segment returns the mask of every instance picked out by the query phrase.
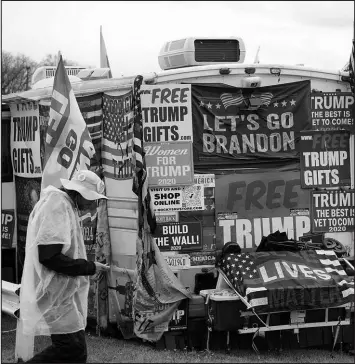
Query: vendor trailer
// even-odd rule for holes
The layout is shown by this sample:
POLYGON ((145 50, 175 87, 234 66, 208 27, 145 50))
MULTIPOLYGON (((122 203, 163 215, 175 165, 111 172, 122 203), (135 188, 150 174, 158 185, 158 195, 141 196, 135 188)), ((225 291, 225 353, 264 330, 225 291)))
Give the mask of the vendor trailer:
MULTIPOLYGON (((246 49, 243 40, 237 37, 223 38, 190 37, 164 43, 158 58, 162 71, 143 75, 144 85, 157 86, 178 84, 216 86, 230 86, 249 90, 266 86, 273 86, 308 80, 314 93, 330 93, 331 97, 325 102, 322 98, 314 98, 314 102, 325 110, 331 126, 338 127, 353 125, 353 121, 334 112, 331 103, 339 103, 336 94, 351 93, 349 72, 320 70, 300 65, 284 65, 278 64, 244 63, 246 49)), ((132 172, 128 164, 121 168, 118 161, 112 160, 112 175, 116 178, 105 178, 111 246, 112 266, 133 270, 136 262, 137 211, 137 197, 132 191, 132 172)), ((192 256, 188 254, 164 253, 171 267, 184 285, 195 291, 195 275, 206 269, 212 269, 214 265, 213 254, 216 249, 216 221, 213 208, 206 215, 202 224, 203 254, 192 256)), ((131 90, 135 76, 115 78, 107 78, 107 69, 93 71, 79 70, 76 76, 71 76, 72 87, 77 98, 100 93, 112 97, 126 95, 131 90)), ((49 106, 51 100, 53 77, 45 81, 41 80, 32 85, 32 90, 3 96, 3 101, 6 105, 19 104, 27 101, 49 106)), ((222 174, 250 169, 250 166, 234 168, 216 165, 211 168, 194 168, 195 178, 216 173, 222 174)), ((354 233, 341 231, 325 234, 338 240, 346 247, 348 255, 354 256, 354 233)), ((298 239, 311 231, 311 221, 301 216, 299 224, 288 229, 291 238, 298 239)), ((351 179, 349 187, 354 188, 354 134, 350 138, 351 179)), ((130 283, 127 276, 118 273, 113 279, 116 283, 118 290, 130 283)), ((9 190, 8 196, 14 196, 14 186, 13 182, 3 182, 4 189, 9 190)), ((177 221, 176 216, 180 213, 172 211, 166 214, 172 217, 164 216, 165 221, 177 221)), ((12 204, 5 197, 2 203, 8 208, 17 209, 12 198, 12 204)), ((115 322, 117 318, 113 309, 109 313, 109 322, 115 322)), ((127 95, 123 107, 130 108, 131 100, 127 95)), ((238 241, 242 249, 250 247, 246 241, 238 241)), ((101 158, 112 158, 103 148, 101 158)), ((350 108, 354 100, 351 96, 345 100, 350 108)), ((125 294, 117 296, 122 298, 121 307, 125 306, 125 294)), ((215 187, 211 187, 208 192, 215 196, 215 187)), ((6 166, 11 161, 7 158, 1 162, 6 166)), ((11 150, 6 150, 7 155, 11 155, 11 150)), ((2 123, 9 120, 2 117, 2 123)), ((268 229, 261 231, 261 237, 268 229)), ((253 223, 263 225, 263 221, 253 223)))

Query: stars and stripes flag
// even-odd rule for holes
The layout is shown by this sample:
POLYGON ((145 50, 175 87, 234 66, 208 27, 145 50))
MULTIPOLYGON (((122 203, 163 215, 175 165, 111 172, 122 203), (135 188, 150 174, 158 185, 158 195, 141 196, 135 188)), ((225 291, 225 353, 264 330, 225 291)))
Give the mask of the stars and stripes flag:
MULTIPOLYGON (((100 67, 103 68, 110 68, 110 66, 107 53, 106 47, 102 32, 102 26, 100 26, 100 67)), ((109 74, 109 78, 113 78, 112 77, 111 69, 110 69, 109 74)))
POLYGON ((274 95, 270 92, 259 94, 261 93, 252 93, 249 98, 245 98, 246 103, 248 106, 247 110, 256 110, 262 106, 264 105, 264 106, 268 107, 274 95))
POLYGON ((81 169, 89 169, 93 158, 96 158, 95 151, 87 126, 81 113, 63 63, 62 55, 60 55, 58 64, 55 75, 48 124, 45 141, 44 166, 42 178, 42 189, 50 185, 57 187, 61 186, 60 178, 64 178, 71 179, 75 171, 81 169))
POLYGON ((120 96, 112 96, 103 94, 103 133, 101 158, 104 176, 113 179, 123 179, 132 178, 132 166, 131 161, 132 153, 133 127, 132 90, 120 96))
POLYGON ((221 94, 220 98, 222 102, 225 109, 226 109, 230 106, 234 105, 237 106, 242 105, 244 101, 244 97, 241 90, 239 90, 237 94, 225 93, 221 94))
POLYGON ((248 97, 244 96, 240 89, 237 94, 225 93, 221 94, 220 98, 225 109, 231 106, 238 106, 242 105, 244 106, 248 106, 248 110, 253 110, 258 108, 262 106, 262 105, 269 106, 274 95, 270 92, 261 93, 253 93, 248 97))
POLYGON ((334 251, 330 250, 317 250, 313 251, 287 252, 264 252, 242 253, 238 254, 230 253, 221 257, 217 263, 217 267, 230 285, 243 297, 247 300, 251 307, 255 308, 256 312, 269 312, 279 310, 292 310, 312 308, 333 307, 354 301, 354 281, 345 272, 334 251))
POLYGON ((270 104, 273 97, 273 94, 270 92, 265 92, 267 93, 263 93, 260 95, 261 105, 264 105, 269 106, 269 104, 270 104))
POLYGON ((101 160, 101 153, 102 131, 103 112, 102 109, 102 93, 98 93, 96 94, 82 97, 78 97, 77 100, 80 111, 88 128, 89 133, 94 147, 96 155, 96 161, 101 160))

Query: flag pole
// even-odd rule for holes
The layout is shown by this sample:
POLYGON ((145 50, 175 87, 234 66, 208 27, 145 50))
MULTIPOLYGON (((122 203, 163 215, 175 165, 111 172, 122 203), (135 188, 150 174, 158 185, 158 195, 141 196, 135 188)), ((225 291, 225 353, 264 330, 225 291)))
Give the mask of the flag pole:
POLYGON ((55 65, 57 69, 60 59, 60 58, 62 55, 60 50, 59 49, 58 54, 56 58, 56 65, 55 65))

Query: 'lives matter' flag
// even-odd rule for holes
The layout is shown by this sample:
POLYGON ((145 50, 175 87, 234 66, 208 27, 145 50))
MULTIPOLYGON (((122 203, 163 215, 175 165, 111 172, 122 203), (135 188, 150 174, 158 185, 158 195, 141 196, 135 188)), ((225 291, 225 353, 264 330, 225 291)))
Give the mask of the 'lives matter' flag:
POLYGON ((70 180, 76 170, 90 168, 91 160, 95 155, 95 150, 85 122, 81 113, 63 63, 61 54, 59 61, 54 80, 49 119, 45 143, 45 154, 44 167, 42 179, 42 189, 50 185, 57 187, 61 186, 60 178, 66 178, 70 180))
POLYGON ((354 298, 354 280, 346 274, 333 250, 304 251, 297 252, 258 252, 237 254, 233 253, 226 254, 217 261, 217 266, 222 274, 238 293, 242 295, 257 312, 267 312, 278 310, 291 310, 332 307, 352 302, 354 298))

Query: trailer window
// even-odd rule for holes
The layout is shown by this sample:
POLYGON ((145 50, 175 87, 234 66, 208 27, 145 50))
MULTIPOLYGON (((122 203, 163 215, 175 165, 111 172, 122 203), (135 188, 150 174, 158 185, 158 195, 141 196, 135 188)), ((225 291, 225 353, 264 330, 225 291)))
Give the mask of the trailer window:
POLYGON ((2 114, 1 121, 1 182, 13 182, 13 172, 11 160, 10 143, 10 126, 11 118, 3 118, 2 114))

